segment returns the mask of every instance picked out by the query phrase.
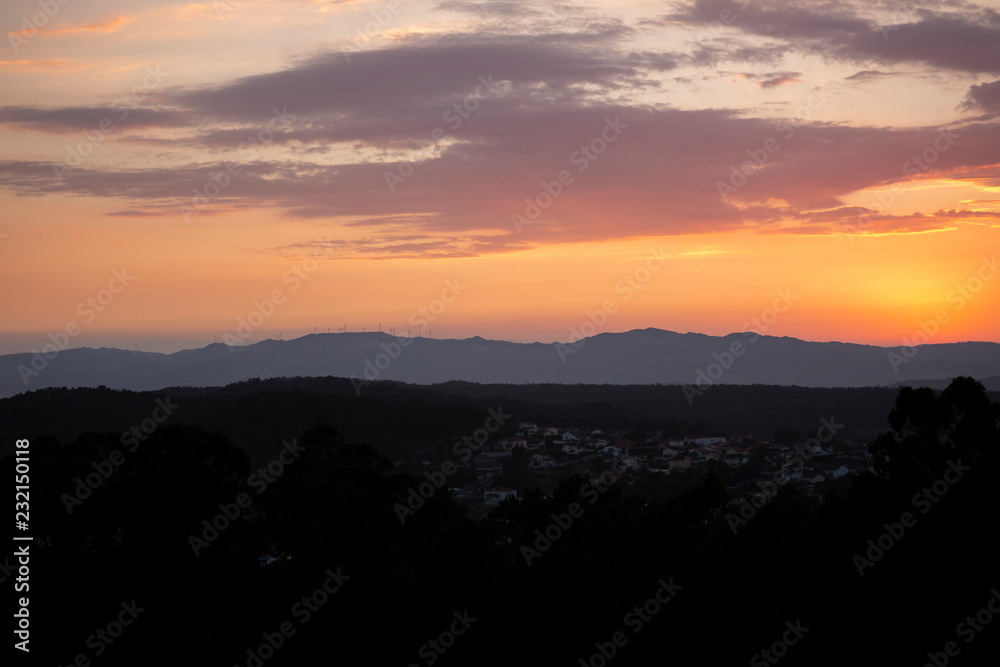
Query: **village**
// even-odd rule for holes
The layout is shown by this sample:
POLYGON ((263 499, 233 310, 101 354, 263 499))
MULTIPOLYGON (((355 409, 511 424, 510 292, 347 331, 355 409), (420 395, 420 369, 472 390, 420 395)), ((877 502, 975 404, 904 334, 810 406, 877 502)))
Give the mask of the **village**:
MULTIPOLYGON (((628 486, 645 479, 664 477, 677 483, 668 486, 679 488, 691 486, 707 472, 713 469, 725 483, 733 500, 762 493, 762 483, 773 482, 776 487, 794 483, 806 493, 820 497, 829 484, 872 469, 870 454, 864 445, 834 439, 836 428, 818 431, 816 436, 793 442, 759 440, 751 436, 671 435, 658 431, 647 434, 632 431, 591 428, 544 426, 522 421, 515 434, 486 444, 478 454, 463 463, 450 463, 449 489, 458 502, 481 510, 495 507, 508 498, 516 498, 526 488, 537 486, 549 493, 562 478, 576 474, 595 480, 600 474, 612 471, 616 480, 628 486), (690 478, 690 484, 682 484, 684 477, 690 478)), ((412 471, 421 474, 441 469, 441 462, 431 460, 426 453, 413 459, 412 471)))

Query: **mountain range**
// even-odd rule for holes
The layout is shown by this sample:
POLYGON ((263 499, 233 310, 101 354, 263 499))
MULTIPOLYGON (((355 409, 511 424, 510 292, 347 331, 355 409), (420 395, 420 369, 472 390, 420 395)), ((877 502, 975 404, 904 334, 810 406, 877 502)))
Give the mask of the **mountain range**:
POLYGON ((355 390, 361 394, 369 381, 388 380, 427 384, 457 380, 481 383, 640 384, 679 384, 703 391, 713 384, 756 384, 832 387, 886 386, 927 382, 941 384, 958 375, 974 376, 992 389, 1000 388, 1000 343, 968 342, 890 348, 838 342, 815 342, 746 333, 718 337, 695 333, 679 333, 652 328, 618 333, 603 333, 571 343, 520 343, 474 338, 463 339, 399 338, 381 332, 313 334, 290 340, 267 340, 237 347, 219 343, 169 354, 102 348, 48 349, 48 358, 38 353, 0 355, 0 398, 43 387, 83 387, 104 385, 116 389, 149 390, 171 386, 215 386, 253 378, 331 376, 354 378, 355 390))

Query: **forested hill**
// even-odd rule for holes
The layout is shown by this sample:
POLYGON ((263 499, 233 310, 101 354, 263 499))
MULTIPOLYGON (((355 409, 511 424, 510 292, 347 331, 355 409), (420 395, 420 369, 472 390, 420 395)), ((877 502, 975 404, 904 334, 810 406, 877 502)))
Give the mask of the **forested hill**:
MULTIPOLYGON (((455 439, 481 426, 487 410, 501 406, 513 416, 500 435, 513 432, 521 421, 567 426, 663 431, 667 435, 748 435, 770 440, 777 429, 797 431, 804 436, 818 429, 821 418, 832 418, 844 426, 840 438, 866 442, 885 429, 885 418, 899 390, 895 388, 832 389, 764 386, 713 386, 688 401, 679 385, 483 385, 453 382, 428 387, 391 382, 376 382, 360 387, 349 379, 328 377, 252 380, 215 388, 172 387, 144 393, 105 388, 43 389, 0 400, 0 427, 6 433, 53 436, 66 443, 84 431, 122 433, 143 422, 157 409, 157 400, 169 400, 174 407, 164 421, 176 421, 225 432, 256 461, 269 456, 276 444, 305 430, 317 421, 333 422, 349 441, 368 442, 390 457, 408 449, 445 448, 455 439)), ((11 443, 2 443, 9 453, 11 443)))

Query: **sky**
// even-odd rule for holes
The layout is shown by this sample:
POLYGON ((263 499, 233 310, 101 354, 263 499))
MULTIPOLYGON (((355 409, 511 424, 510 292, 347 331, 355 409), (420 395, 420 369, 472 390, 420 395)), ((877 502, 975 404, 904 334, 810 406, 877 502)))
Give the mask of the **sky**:
POLYGON ((548 342, 572 340, 582 326, 595 333, 651 328, 722 335, 750 328, 770 335, 882 345, 1000 340, 1000 265, 1000 13, 998 3, 777 0, 499 2, 391 0, 222 0, 202 4, 161 0, 10 0, 0 11, 0 353, 27 352, 47 344, 171 351, 233 336, 251 341, 339 330, 548 342))

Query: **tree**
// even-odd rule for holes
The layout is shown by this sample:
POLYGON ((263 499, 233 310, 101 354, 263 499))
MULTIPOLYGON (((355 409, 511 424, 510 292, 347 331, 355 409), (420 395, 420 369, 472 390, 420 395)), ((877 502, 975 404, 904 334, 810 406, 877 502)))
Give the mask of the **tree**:
POLYGON ((997 450, 1000 437, 1000 405, 991 402, 982 384, 970 377, 957 377, 939 395, 929 388, 901 387, 888 421, 892 430, 879 436, 870 447, 876 473, 887 479, 912 486, 928 483, 940 475, 948 460, 962 457, 966 464, 974 462, 984 452, 997 450))

